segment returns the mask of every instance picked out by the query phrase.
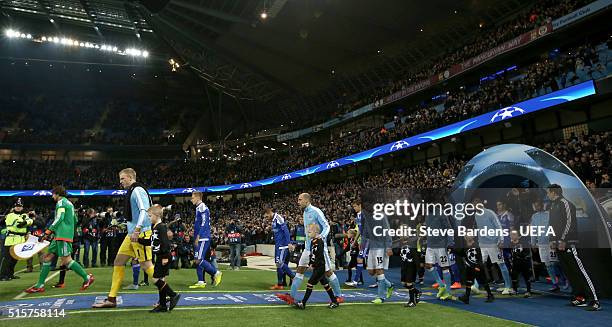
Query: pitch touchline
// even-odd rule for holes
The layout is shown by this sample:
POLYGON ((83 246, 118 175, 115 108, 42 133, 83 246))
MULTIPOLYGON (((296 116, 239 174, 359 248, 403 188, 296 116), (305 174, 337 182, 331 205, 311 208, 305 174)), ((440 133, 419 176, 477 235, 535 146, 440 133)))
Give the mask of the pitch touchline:
MULTIPOLYGON (((272 294, 283 293, 283 291, 267 290, 226 290, 228 291, 220 290, 186 290, 182 291, 182 290, 178 293, 220 293, 218 294, 227 293, 270 293, 272 294)), ((29 299, 52 298, 57 298, 69 296, 76 296, 99 295, 108 294, 108 292, 88 292, 84 293, 73 293, 59 294, 27 297, 29 299)), ((129 292, 119 293, 119 296, 123 295, 136 294, 159 294, 153 290, 149 292, 129 292)), ((361 291, 358 289, 343 289, 343 291, 352 292, 361 291)), ((325 291, 319 290, 314 290, 314 292, 323 292, 325 291)))
MULTIPOLYGON (((214 306, 190 307, 177 307, 173 310, 199 310, 224 309, 242 309, 265 308, 292 308, 284 304, 280 304, 276 305, 259 305, 241 306, 219 305, 214 306)), ((75 314, 88 313, 99 312, 106 313, 119 312, 142 311, 149 311, 151 308, 134 308, 130 309, 121 309, 99 310, 90 310, 68 311, 68 314, 75 314)), ((341 306, 354 305, 373 305, 369 302, 351 302, 341 304, 341 306)), ((327 307, 329 304, 321 303, 314 303, 307 306, 327 307)), ((399 301, 389 301, 384 303, 395 304, 400 304, 405 302, 399 301)), ((420 303, 426 303, 428 302, 422 301, 420 303)))

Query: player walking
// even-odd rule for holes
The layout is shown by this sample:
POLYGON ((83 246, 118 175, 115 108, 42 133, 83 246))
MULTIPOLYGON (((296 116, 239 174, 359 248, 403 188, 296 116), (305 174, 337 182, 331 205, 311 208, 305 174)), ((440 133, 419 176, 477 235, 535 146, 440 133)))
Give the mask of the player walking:
MULTIPOLYGON (((309 224, 319 224, 320 232, 317 237, 322 239, 324 244, 324 248, 323 252, 325 261, 325 274, 329 281, 335 295, 338 296, 338 302, 341 303, 344 301, 341 295, 341 291, 338 279, 336 275, 331 269, 331 263, 327 247, 326 240, 330 230, 329 224, 321 210, 311 204, 311 195, 307 193, 303 193, 298 196, 298 205, 303 209, 304 227, 306 231, 309 224)), ((292 284, 290 294, 276 294, 280 299, 290 304, 294 304, 297 292, 304 278, 304 273, 309 266, 311 242, 312 238, 306 234, 305 244, 305 248, 300 258, 296 274, 292 284)))
POLYGON ((115 258, 110 292, 105 300, 92 306, 94 308, 115 308, 117 304, 116 298, 124 278, 125 270, 125 264, 134 257, 139 260, 142 269, 151 277, 153 277, 154 269, 152 261, 152 254, 150 242, 151 234, 151 225, 147 211, 151 205, 151 199, 145 187, 136 181, 136 171, 130 167, 119 171, 120 185, 127 190, 124 207, 124 214, 126 218, 128 235, 126 235, 121 245, 115 258))
POLYGON ((55 217, 54 221, 41 238, 45 240, 50 238, 53 233, 54 237, 48 249, 48 253, 43 258, 43 265, 40 273, 38 282, 32 287, 25 290, 26 293, 41 293, 45 291, 44 284, 49 273, 52 260, 57 256, 63 265, 74 271, 84 280, 80 290, 83 291, 90 287, 95 280, 93 275, 86 272, 80 264, 72 259, 72 243, 75 229, 76 219, 73 205, 66 197, 66 189, 62 186, 55 186, 52 191, 53 200, 56 202, 55 217))
POLYGON ((196 216, 194 226, 194 239, 197 278, 198 276, 198 282, 190 286, 190 288, 205 288, 206 284, 204 280, 204 272, 214 276, 213 281, 213 286, 218 286, 221 282, 222 276, 222 272, 217 270, 207 259, 206 255, 209 250, 211 243, 211 237, 210 214, 209 208, 202 201, 203 194, 200 192, 193 192, 191 198, 192 204, 196 206, 196 216))
MULTIPOLYGON (((451 289, 452 278, 449 269, 454 262, 450 260, 454 259, 448 254, 454 246, 454 241, 453 237, 449 235, 445 236, 427 236, 427 247, 425 257, 425 268, 433 274, 439 286, 437 296, 441 300, 452 298, 451 289), (439 265, 442 269, 442 279, 434 266, 439 265)), ((453 228, 448 217, 441 214, 431 213, 425 219, 425 224, 429 229, 436 230, 447 230, 453 228)))
POLYGON ((277 284, 271 287, 272 290, 280 290, 284 289, 283 283, 285 274, 292 279, 295 277, 295 273, 291 270, 286 262, 286 258, 288 251, 288 246, 290 242, 290 233, 286 222, 280 214, 274 212, 270 206, 264 207, 266 219, 272 219, 272 230, 274 235, 275 247, 275 262, 277 269, 277 284))

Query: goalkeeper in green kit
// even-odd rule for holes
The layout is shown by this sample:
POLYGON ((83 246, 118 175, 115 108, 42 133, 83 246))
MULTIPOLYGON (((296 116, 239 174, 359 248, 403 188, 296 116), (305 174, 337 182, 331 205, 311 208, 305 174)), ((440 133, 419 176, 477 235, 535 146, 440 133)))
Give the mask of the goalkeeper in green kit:
POLYGON ((87 289, 95 280, 92 274, 88 274, 80 264, 71 258, 73 237, 75 228, 76 220, 73 204, 66 198, 66 189, 62 186, 55 186, 52 191, 52 195, 53 199, 56 203, 55 217, 53 223, 41 238, 41 240, 45 240, 50 239, 52 234, 55 235, 49 246, 48 252, 43 258, 43 263, 38 282, 32 287, 25 290, 26 293, 40 293, 44 292, 44 284, 49 273, 51 262, 55 256, 59 257, 61 264, 72 270, 83 278, 83 283, 80 289, 82 291, 87 289))

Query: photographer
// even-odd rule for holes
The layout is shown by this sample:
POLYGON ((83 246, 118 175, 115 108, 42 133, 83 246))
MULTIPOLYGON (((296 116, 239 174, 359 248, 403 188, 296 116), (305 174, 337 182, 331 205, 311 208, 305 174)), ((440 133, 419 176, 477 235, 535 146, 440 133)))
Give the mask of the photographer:
POLYGON ((191 239, 189 235, 185 235, 182 241, 179 241, 177 249, 176 267, 178 268, 179 260, 180 262, 180 268, 191 268, 191 263, 193 260, 193 248, 191 244, 191 239))
POLYGON ((0 281, 6 281, 20 278, 14 275, 14 269, 17 262, 10 254, 10 248, 11 246, 25 242, 27 233, 28 226, 32 225, 33 221, 34 213, 33 211, 27 214, 23 213, 23 205, 20 197, 18 198, 11 213, 6 215, 5 219, 7 234, 4 243, 4 250, 2 259, 0 261, 0 281))
POLYGON ((116 237, 118 228, 116 219, 117 213, 113 211, 113 207, 108 207, 105 213, 98 214, 102 217, 99 221, 100 237, 100 266, 110 266, 114 260, 114 254, 116 251, 113 240, 116 237))
POLYGON ((90 249, 92 254, 91 259, 92 267, 97 267, 98 244, 99 240, 99 227, 98 222, 99 218, 96 212, 93 208, 88 208, 85 212, 85 216, 83 220, 82 229, 83 234, 84 250, 83 263, 85 268, 89 268, 90 257, 89 259, 90 249))

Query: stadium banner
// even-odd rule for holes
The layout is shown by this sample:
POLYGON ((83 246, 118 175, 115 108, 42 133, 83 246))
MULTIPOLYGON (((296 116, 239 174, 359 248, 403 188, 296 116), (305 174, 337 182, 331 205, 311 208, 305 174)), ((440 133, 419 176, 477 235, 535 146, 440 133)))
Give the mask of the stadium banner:
POLYGON ((505 42, 491 49, 465 61, 459 64, 455 64, 448 69, 419 82, 411 85, 397 92, 379 100, 374 103, 374 107, 378 107, 386 105, 406 97, 437 83, 462 73, 496 57, 507 52, 523 46, 552 32, 552 23, 549 23, 533 30, 525 33, 511 40, 505 42))
MULTIPOLYGON (((242 190, 271 185, 302 177, 385 155, 392 152, 403 150, 441 139, 457 135, 486 126, 509 120, 538 111, 583 98, 596 94, 594 81, 590 80, 576 85, 506 107, 410 137, 383 145, 348 156, 292 172, 290 172, 260 180, 235 184, 167 189, 152 189, 148 191, 152 195, 185 195, 197 191, 208 193, 242 190)), ((121 196, 126 194, 126 190, 68 190, 68 196, 121 196)), ((0 190, 0 196, 8 197, 19 196, 51 196, 51 190, 0 190)))
POLYGON ((606 8, 612 4, 612 0, 597 0, 571 13, 557 19, 553 20, 552 24, 553 32, 563 27, 576 21, 592 14, 606 8))

